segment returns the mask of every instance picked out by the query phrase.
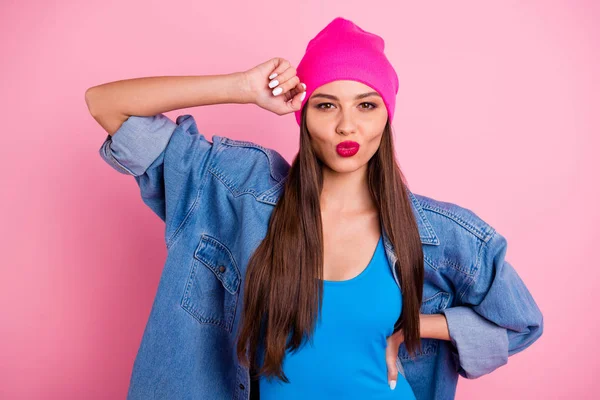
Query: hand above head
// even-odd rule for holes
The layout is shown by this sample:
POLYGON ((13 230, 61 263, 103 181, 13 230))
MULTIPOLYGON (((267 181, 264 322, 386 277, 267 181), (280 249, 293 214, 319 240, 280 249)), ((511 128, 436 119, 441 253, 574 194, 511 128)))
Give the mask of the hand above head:
POLYGON ((294 112, 299 110, 304 97, 305 87, 300 81, 296 73, 296 69, 285 59, 277 57, 271 59, 248 70, 243 72, 245 79, 246 88, 245 89, 251 102, 262 108, 279 115, 283 115, 294 112))

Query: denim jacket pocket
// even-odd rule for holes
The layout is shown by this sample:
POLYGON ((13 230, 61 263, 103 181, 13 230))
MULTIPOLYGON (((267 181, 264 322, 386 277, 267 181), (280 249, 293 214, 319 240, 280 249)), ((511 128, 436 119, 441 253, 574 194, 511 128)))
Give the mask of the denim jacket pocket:
MULTIPOLYGON (((413 357, 411 357, 407 351, 405 343, 402 343, 399 349, 399 353, 398 357, 402 362, 409 361, 418 361, 426 357, 435 356, 438 352, 439 340, 430 338, 421 338, 421 349, 417 349, 413 357)), ((450 297, 449 293, 442 291, 438 291, 437 293, 423 300, 420 310, 420 314, 437 314, 447 307, 450 297)))
POLYGON ((201 323, 212 324, 216 325, 231 333, 236 312, 241 276, 235 260, 227 246, 213 236, 202 234, 201 239, 194 253, 194 258, 189 276, 185 286, 185 290, 180 306, 201 323))

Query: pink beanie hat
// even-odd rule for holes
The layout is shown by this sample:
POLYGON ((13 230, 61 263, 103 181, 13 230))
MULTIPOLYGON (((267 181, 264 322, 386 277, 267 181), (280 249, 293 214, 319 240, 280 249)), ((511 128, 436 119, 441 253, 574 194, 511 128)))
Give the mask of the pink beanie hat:
POLYGON ((395 107, 395 99, 399 86, 398 77, 394 69, 384 54, 384 41, 380 36, 365 31, 349 20, 337 17, 316 35, 308 44, 305 54, 296 69, 296 74, 302 83, 306 84, 306 95, 299 110, 295 112, 296 121, 301 125, 301 111, 315 89, 327 83, 337 80, 353 80, 368 85, 380 94, 386 106, 390 122, 392 121, 395 107))

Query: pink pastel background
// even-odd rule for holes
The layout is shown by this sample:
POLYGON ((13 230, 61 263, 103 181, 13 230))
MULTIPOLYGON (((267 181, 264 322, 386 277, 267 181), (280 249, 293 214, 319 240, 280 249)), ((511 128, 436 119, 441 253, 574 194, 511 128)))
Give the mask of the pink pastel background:
MULTIPOLYGON (((544 313, 545 334, 527 350, 510 358, 508 364, 476 380, 459 379, 457 399, 597 399, 600 349, 596 335, 600 328, 597 308, 600 267, 598 259, 600 114, 600 5, 594 1, 454 1, 424 2, 374 1, 232 2, 178 1, 104 1, 3 2, 0 6, 0 105, 3 113, 1 206, 5 213, 0 230, 3 260, 0 272, 0 399, 125 399, 134 359, 157 287, 166 254, 163 223, 143 203, 134 179, 118 173, 102 161, 97 151, 107 135, 89 114, 83 97, 87 88, 110 81, 144 76, 217 74, 245 70, 278 55, 297 65, 309 40, 337 15, 347 18, 385 38, 386 52, 401 79, 394 122, 400 163, 413 191, 472 209, 508 238, 508 258, 525 282, 544 313)), ((255 106, 226 104, 168 112, 169 117, 193 113, 203 134, 258 142, 281 152, 290 163, 297 149, 298 127, 292 114, 279 117, 255 106)))

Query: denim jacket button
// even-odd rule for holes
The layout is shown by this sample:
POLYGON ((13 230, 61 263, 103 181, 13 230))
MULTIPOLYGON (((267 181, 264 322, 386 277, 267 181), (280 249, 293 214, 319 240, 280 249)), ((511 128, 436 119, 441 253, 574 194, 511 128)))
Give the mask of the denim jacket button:
POLYGON ((222 273, 224 272, 226 268, 224 268, 226 267, 222 265, 219 267, 219 271, 222 273))

